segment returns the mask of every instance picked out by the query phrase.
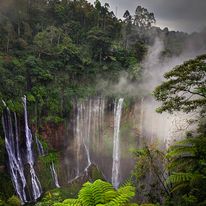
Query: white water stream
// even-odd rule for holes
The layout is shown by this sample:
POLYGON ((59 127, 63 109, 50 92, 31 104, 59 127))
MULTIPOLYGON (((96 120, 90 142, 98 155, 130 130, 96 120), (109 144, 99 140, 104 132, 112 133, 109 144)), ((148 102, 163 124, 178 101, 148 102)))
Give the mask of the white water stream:
POLYGON ((120 173, 120 126, 121 120, 122 108, 124 99, 122 98, 121 98, 117 101, 119 102, 115 104, 114 111, 114 129, 113 146, 113 158, 112 175, 112 183, 115 188, 118 188, 120 181, 119 183, 120 173))

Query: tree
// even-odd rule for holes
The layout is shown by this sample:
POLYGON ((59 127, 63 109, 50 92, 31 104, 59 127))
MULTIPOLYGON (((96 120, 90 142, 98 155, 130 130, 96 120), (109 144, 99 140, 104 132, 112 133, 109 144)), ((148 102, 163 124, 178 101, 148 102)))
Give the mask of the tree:
POLYGON ((132 17, 129 11, 127 10, 126 10, 123 16, 124 20, 124 24, 125 22, 123 29, 123 33, 124 45, 126 49, 127 49, 129 42, 128 43, 129 39, 129 35, 131 35, 132 27, 132 17))
POLYGON ((38 54, 39 52, 39 56, 42 54, 50 56, 57 56, 62 53, 63 49, 71 43, 71 38, 70 40, 69 36, 65 35, 62 30, 56 27, 52 26, 49 27, 43 31, 38 33, 35 37, 34 40, 35 45, 36 43, 38 54))
POLYGON ((169 164, 167 166, 170 174, 167 179, 166 183, 171 186, 171 193, 179 199, 178 201, 183 202, 189 201, 185 198, 186 196, 191 198, 192 196, 195 205, 204 205, 205 201, 206 193, 206 138, 202 135, 195 137, 189 137, 182 141, 176 143, 175 145, 171 146, 170 150, 167 156, 169 164))
MULTIPOLYGON (((168 161, 168 177, 166 183, 171 186, 171 193, 175 194, 173 198, 174 201, 174 205, 205 205, 206 201, 206 186, 206 143, 205 130, 202 130, 202 126, 205 126, 205 122, 201 122, 201 127, 196 131, 196 135, 189 134, 185 140, 181 141, 170 147, 169 152, 167 155, 168 161)), ((163 76, 168 79, 155 89, 154 94, 157 100, 162 101, 162 105, 158 109, 159 112, 170 111, 168 112, 180 111, 189 112, 198 109, 201 113, 200 118, 203 114, 204 116, 206 100, 206 55, 202 55, 185 62, 181 65, 177 66, 163 76)))
POLYGON ((150 13, 147 9, 140 6, 137 6, 136 11, 135 9, 134 22, 134 26, 135 24, 138 28, 145 29, 149 29, 153 23, 157 22, 156 21, 153 13, 150 13))
POLYGON ((102 63, 102 59, 107 57, 109 50, 109 49, 111 45, 111 40, 106 34, 104 31, 96 27, 94 27, 88 32, 88 36, 87 38, 89 42, 91 49, 91 50, 93 54, 92 55, 95 60, 99 60, 100 65, 102 63))
POLYGON ((149 201, 150 201, 154 203, 161 202, 162 195, 170 196, 170 186, 165 184, 166 178, 166 174, 164 168, 165 162, 166 164, 166 159, 164 153, 156 148, 156 147, 152 145, 150 146, 146 146, 142 149, 136 149, 133 153, 134 156, 136 160, 135 166, 133 171, 132 174, 133 181, 135 182, 137 191, 137 195, 140 194, 140 200, 144 195, 144 201, 146 197, 149 201))
POLYGON ((129 11, 127 10, 126 10, 123 16, 125 19, 124 21, 127 22, 131 20, 132 18, 132 17, 129 11))
POLYGON ((185 112, 189 112, 193 110, 198 108, 202 108, 206 103, 206 55, 202 55, 195 58, 195 59, 187 61, 182 64, 177 66, 163 76, 168 80, 165 81, 155 89, 154 94, 155 98, 159 101, 162 101, 162 105, 156 110, 159 112, 169 111, 170 112, 183 110, 185 112))

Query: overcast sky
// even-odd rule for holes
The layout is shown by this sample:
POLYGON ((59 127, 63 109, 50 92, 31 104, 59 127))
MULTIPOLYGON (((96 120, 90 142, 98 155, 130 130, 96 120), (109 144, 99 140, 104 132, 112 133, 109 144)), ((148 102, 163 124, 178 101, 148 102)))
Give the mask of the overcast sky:
MULTIPOLYGON (((176 30, 188 32, 198 31, 205 27, 206 27, 206 0, 100 0, 102 4, 106 3, 106 2, 110 4, 111 10, 113 10, 116 15, 121 19, 125 11, 125 10, 129 10, 132 15, 138 5, 142 6, 148 9, 149 12, 153 12, 157 21, 156 26, 160 26, 162 28, 167 27, 171 30, 176 30)), ((94 0, 87 0, 93 4, 94 0)))

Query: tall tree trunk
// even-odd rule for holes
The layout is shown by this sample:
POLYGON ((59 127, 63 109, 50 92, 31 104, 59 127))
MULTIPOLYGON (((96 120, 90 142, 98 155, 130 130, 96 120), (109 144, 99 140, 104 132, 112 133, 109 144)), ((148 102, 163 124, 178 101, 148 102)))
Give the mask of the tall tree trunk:
POLYGON ((102 51, 100 51, 99 58, 100 65, 102 62, 102 51))
POLYGON ((7 54, 9 50, 9 46, 10 40, 8 36, 7 41, 6 50, 7 54))
POLYGON ((18 20, 18 25, 17 32, 19 38, 21 34, 20 21, 21 20, 18 20))

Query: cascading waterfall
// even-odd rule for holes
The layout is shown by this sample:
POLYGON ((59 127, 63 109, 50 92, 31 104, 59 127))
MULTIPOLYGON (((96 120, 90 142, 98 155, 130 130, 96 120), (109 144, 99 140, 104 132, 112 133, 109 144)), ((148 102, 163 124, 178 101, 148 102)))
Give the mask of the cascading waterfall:
POLYGON ((91 121, 91 117, 92 107, 91 109, 92 105, 91 107, 92 103, 90 99, 89 102, 88 108, 89 107, 87 110, 87 117, 85 121, 88 121, 88 127, 86 129, 86 135, 84 139, 84 145, 87 157, 87 168, 86 166, 85 171, 87 171, 91 164, 90 152, 89 149, 90 141, 90 137, 91 121))
POLYGON ((54 182, 56 187, 59 188, 60 188, 59 181, 58 183, 58 178, 54 165, 53 161, 50 166, 50 168, 52 176, 54 182))
POLYGON ((33 195, 34 200, 37 200, 41 195, 42 191, 40 182, 38 178, 34 169, 34 161, 32 147, 32 141, 33 143, 32 135, 31 131, 28 125, 27 105, 27 103, 26 96, 22 97, 24 109, 25 123, 25 135, 26 139, 27 159, 27 163, 28 163, 30 167, 31 183, 32 187, 33 195))
POLYGON ((45 152, 42 144, 36 135, 36 143, 39 156, 44 156, 45 154, 45 152))
POLYGON ((92 162, 91 158, 90 151, 91 142, 96 144, 97 135, 99 140, 102 133, 103 127, 104 115, 105 103, 104 98, 100 97, 96 97, 98 98, 90 98, 82 102, 78 102, 77 105, 77 110, 75 122, 76 122, 74 132, 75 132, 76 152, 76 176, 75 178, 79 177, 80 173, 83 171, 81 167, 81 159, 82 149, 86 155, 87 163, 85 169, 83 170, 87 172, 92 162))
POLYGON ((13 184, 16 191, 16 192, 20 198, 22 203, 26 203, 27 202, 26 195, 26 179, 24 173, 24 168, 22 162, 21 155, 20 157, 19 145, 18 130, 16 113, 14 113, 14 119, 15 123, 14 127, 15 129, 15 133, 13 130, 12 120, 10 111, 7 106, 7 108, 3 113, 2 119, 4 132, 5 136, 5 145, 9 160, 9 166, 13 184))
POLYGON ((113 152, 113 158, 112 175, 112 183, 115 188, 118 188, 119 184, 120 168, 120 139, 119 141, 120 134, 119 136, 120 130, 121 117, 122 111, 122 107, 124 99, 122 98, 121 97, 118 101, 118 103, 115 103, 114 110, 114 127, 113 152))
POLYGON ((77 107, 77 111, 76 126, 76 146, 77 146, 76 150, 77 164, 76 173, 76 177, 79 177, 80 173, 80 159, 81 143, 82 138, 81 133, 82 132, 81 129, 80 118, 82 110, 82 105, 81 103, 79 107, 79 104, 77 107))
MULTIPOLYGON (((55 169, 54 163, 52 160, 52 163, 50 165, 50 169, 52 178, 56 187, 59 188, 60 188, 59 181, 58 182, 58 177, 57 173, 55 169)), ((44 156, 45 154, 45 152, 43 146, 41 142, 36 135, 36 142, 37 148, 39 155, 40 156, 44 156)))

